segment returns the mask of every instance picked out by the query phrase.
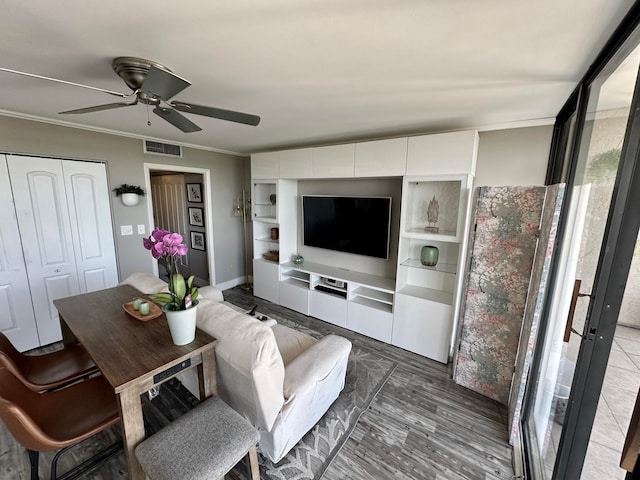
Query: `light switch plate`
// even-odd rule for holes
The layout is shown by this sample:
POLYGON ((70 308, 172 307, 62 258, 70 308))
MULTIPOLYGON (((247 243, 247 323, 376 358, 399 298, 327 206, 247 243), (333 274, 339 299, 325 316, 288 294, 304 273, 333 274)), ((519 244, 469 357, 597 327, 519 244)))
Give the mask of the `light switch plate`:
POLYGON ((132 225, 122 225, 121 228, 121 234, 122 236, 133 235, 133 229, 132 225))
POLYGON ((144 224, 140 224, 138 225, 137 226, 137 233, 140 234, 145 234, 145 226, 144 224))

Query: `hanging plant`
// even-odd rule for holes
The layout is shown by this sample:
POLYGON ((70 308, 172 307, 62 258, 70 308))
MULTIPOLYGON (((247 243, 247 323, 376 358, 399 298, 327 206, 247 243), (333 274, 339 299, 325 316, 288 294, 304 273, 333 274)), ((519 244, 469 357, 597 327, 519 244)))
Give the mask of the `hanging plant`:
POLYGON ((118 187, 114 188, 113 191, 116 195, 116 196, 120 196, 127 193, 132 193, 141 196, 145 196, 144 190, 139 186, 123 184, 118 187))
POLYGON ((138 204, 140 197, 144 196, 145 194, 144 190, 139 186, 123 184, 118 187, 114 188, 113 190, 117 197, 121 197, 122 203, 126 206, 134 206, 138 204))

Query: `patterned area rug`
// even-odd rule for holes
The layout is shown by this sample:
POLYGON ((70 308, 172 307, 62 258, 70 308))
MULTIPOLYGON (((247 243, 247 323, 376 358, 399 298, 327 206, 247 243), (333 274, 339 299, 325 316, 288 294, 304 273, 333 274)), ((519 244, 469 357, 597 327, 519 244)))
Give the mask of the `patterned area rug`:
MULTIPOLYGON (((397 366, 395 362, 381 357, 371 352, 362 350, 354 347, 349 358, 345 386, 338 398, 322 418, 281 461, 275 464, 260 455, 259 460, 262 479, 280 480, 305 479, 320 479, 323 474, 336 456, 356 425, 360 417, 367 409, 379 391, 397 366)), ((278 323, 298 330, 317 338, 321 336, 318 332, 272 314, 270 314, 278 323)), ((244 478, 244 469, 236 469, 239 477, 244 478)))

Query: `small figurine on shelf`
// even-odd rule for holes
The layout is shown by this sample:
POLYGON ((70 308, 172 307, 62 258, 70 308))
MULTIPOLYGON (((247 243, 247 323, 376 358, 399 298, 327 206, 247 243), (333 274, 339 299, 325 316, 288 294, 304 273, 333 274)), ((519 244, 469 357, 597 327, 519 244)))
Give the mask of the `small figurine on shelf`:
POLYGON ((436 226, 438 220, 439 212, 439 204, 434 194, 432 199, 429 203, 427 209, 427 217, 428 225, 423 229, 427 232, 434 233, 439 233, 439 227, 436 226))

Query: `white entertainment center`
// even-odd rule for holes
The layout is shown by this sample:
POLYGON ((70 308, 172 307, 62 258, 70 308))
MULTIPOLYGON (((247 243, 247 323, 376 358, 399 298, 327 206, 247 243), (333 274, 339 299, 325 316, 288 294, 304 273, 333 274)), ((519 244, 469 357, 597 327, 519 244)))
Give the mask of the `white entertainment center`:
POLYGON ((261 298, 444 363, 450 359, 458 317, 468 234, 470 193, 477 155, 478 135, 476 131, 458 132, 253 154, 251 159, 252 177, 253 265, 254 294, 261 298), (301 194, 337 194, 346 190, 352 195, 388 195, 393 197, 389 258, 385 260, 303 246, 301 220, 301 194), (426 211, 430 200, 435 197, 439 204, 438 229, 427 229, 426 211), (420 259, 421 247, 436 246, 439 252, 438 263, 432 267, 424 266, 420 259), (303 254, 305 261, 297 266, 292 259, 298 252, 303 254))

